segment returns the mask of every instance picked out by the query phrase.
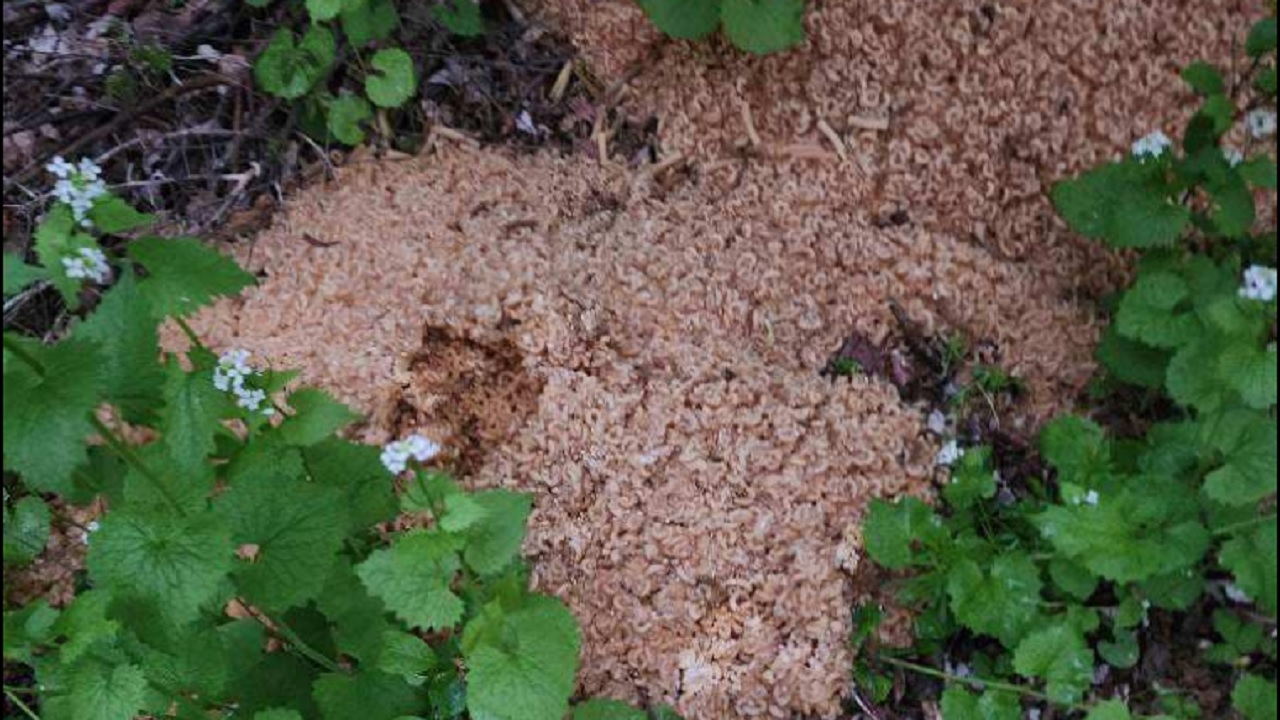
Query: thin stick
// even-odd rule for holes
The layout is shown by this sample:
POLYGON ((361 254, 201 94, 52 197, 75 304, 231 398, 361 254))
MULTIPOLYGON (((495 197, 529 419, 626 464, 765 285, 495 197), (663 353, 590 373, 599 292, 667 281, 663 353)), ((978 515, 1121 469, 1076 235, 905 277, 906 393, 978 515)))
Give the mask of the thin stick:
POLYGON ((972 677, 962 677, 933 668, 890 657, 883 657, 878 660, 888 665, 953 684, 964 685, 976 690, 990 689, 1019 695, 1044 702, 1059 705, 1080 711, 1088 711, 1091 707, 1083 705, 1058 703, 1046 694, 1015 684, 972 677))
POLYGON ((31 720, 41 720, 39 716, 9 689, 5 687, 4 692, 7 699, 26 715, 31 720))

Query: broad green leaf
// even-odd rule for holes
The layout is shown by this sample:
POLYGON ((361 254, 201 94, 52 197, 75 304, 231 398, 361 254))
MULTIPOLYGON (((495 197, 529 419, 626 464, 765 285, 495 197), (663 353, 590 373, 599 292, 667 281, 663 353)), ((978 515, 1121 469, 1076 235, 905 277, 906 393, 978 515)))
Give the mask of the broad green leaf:
POLYGON ((48 507, 42 499, 36 496, 28 496, 15 503, 12 509, 6 507, 4 511, 3 532, 3 566, 28 564, 43 552, 48 541, 52 516, 48 507))
POLYGON ((569 709, 569 700, 574 690, 582 638, 572 613, 560 601, 549 597, 531 596, 517 609, 506 610, 490 605, 466 626, 463 641, 464 654, 469 670, 467 703, 472 718, 488 720, 562 720, 569 709))
POLYGON ((60 204, 51 209, 34 233, 34 250, 41 265, 47 272, 49 278, 71 310, 79 309, 79 293, 84 283, 83 279, 69 277, 62 260, 75 257, 83 249, 100 249, 93 237, 80 231, 78 225, 67 205, 60 204))
POLYGON ((1092 480, 1109 472, 1111 461, 1111 449, 1104 430, 1091 420, 1076 416, 1066 416, 1050 423, 1042 433, 1040 440, 1041 451, 1047 461, 1058 470, 1064 480, 1081 485, 1089 485, 1092 480))
POLYGON ((963 510, 973 507, 982 501, 994 498, 997 492, 997 484, 996 475, 990 464, 991 451, 988 447, 969 450, 953 469, 951 482, 943 488, 943 496, 951 507, 963 510))
POLYGON ((1064 624, 1047 628, 1030 635, 1016 649, 1014 663, 1016 672, 1028 678, 1037 678, 1045 681, 1047 694, 1056 702, 1067 704, 1078 702, 1091 685, 1093 674, 1093 654, 1084 638, 1077 629, 1064 624))
POLYGON ((208 464, 208 459, 216 449, 215 436, 221 428, 221 420, 232 413, 232 405, 227 395, 217 390, 213 383, 212 373, 208 371, 185 372, 175 358, 168 362, 163 390, 165 403, 159 425, 164 446, 168 448, 172 461, 179 472, 197 472, 208 464))
POLYGON ((140 212, 127 202, 117 196, 106 196, 96 202, 87 215, 94 227, 106 234, 119 234, 142 228, 154 224, 155 216, 140 212))
POLYGON ((411 627, 428 631, 452 628, 462 619, 464 606, 461 599, 451 590, 452 580, 461 567, 454 541, 445 535, 429 531, 415 531, 401 537, 389 548, 376 551, 355 570, 372 595, 382 600, 393 613, 411 627))
POLYGON ((426 673, 436 667, 439 661, 431 646, 416 635, 397 630, 382 633, 382 647, 378 657, 377 667, 380 671, 401 677, 411 684, 420 684, 426 673))
POLYGON ((1234 123, 1237 112, 1236 104, 1228 95, 1219 93, 1207 97, 1198 112, 1197 116, 1205 130, 1209 135, 1210 141, 1215 144, 1230 131, 1234 123))
POLYGON ((463 556, 467 565, 480 575, 491 576, 505 570, 519 555, 525 534, 527 520, 532 508, 532 498, 527 494, 498 490, 476 493, 472 498, 484 513, 466 532, 467 541, 463 556))
POLYGON ((785 51, 805 41, 804 18, 806 0, 722 0, 721 15, 724 31, 736 47, 755 54, 767 54, 785 51))
POLYGON ((413 688, 396 676, 374 671, 360 671, 354 674, 326 674, 316 681, 314 691, 315 699, 324 720, 393 720, 408 715, 418 709, 421 704, 413 688))
POLYGON ((38 646, 50 644, 56 634, 54 629, 60 613, 48 605, 47 601, 40 599, 19 609, 4 612, 3 621, 3 656, 5 660, 30 665, 35 665, 35 652, 38 646))
POLYGON ((135 241, 128 246, 128 254, 148 270, 148 275, 140 284, 140 290, 158 316, 184 316, 208 304, 218 297, 234 295, 255 283, 253 276, 243 270, 230 258, 192 238, 159 238, 151 237, 135 241))
POLYGON ((336 562, 330 571, 325 588, 317 602, 317 606, 333 624, 333 636, 339 650, 344 654, 359 660, 363 667, 377 667, 381 656, 386 649, 385 638, 387 633, 404 632, 391 620, 384 603, 370 595, 357 576, 355 570, 347 559, 343 558, 336 562))
POLYGON ((65 638, 60 650, 60 660, 65 663, 74 662, 83 656, 101 641, 111 641, 116 639, 121 631, 120 623, 109 617, 112 599, 111 594, 101 590, 90 590, 77 596, 73 603, 67 607, 54 625, 56 633, 65 638))
POLYGON ((1254 599, 1262 609, 1274 618, 1280 610, 1277 603, 1277 523, 1273 520, 1247 533, 1238 535, 1225 544, 1221 552, 1221 563, 1235 575, 1237 585, 1254 599))
POLYGON ((1105 333, 1097 350, 1097 358, 1117 380, 1140 387, 1150 389, 1163 388, 1172 356, 1167 352, 1129 339, 1120 334, 1113 325, 1105 333))
POLYGON ((322 22, 331 20, 338 16, 343 9, 348 3, 343 0, 306 0, 305 4, 309 15, 313 22, 322 22))
POLYGON ((5 469, 18 473, 31 488, 41 492, 72 493, 72 473, 87 461, 86 439, 95 431, 89 417, 101 400, 103 364, 96 344, 71 338, 49 348, 29 343, 28 348, 44 369, 40 373, 16 357, 5 364, 3 379, 3 452, 5 469))
POLYGON ((1181 406, 1195 409, 1205 413, 1213 413, 1234 400, 1236 392, 1224 381, 1216 370, 1220 355, 1220 347, 1216 338, 1210 339, 1206 338, 1189 345, 1178 352, 1169 366, 1167 388, 1171 397, 1181 406))
POLYGON ((1227 385, 1239 393, 1249 407, 1258 410, 1269 410, 1277 404, 1278 388, 1277 375, 1278 371, 1277 352, 1274 348, 1263 347, 1256 341, 1246 339, 1231 342, 1222 348, 1217 370, 1227 385))
POLYGON ((241 547, 250 546, 254 548, 250 558, 237 564, 233 576, 240 595, 267 610, 276 611, 303 605, 320 595, 337 554, 343 547, 347 517, 340 493, 335 489, 295 479, 276 483, 237 483, 218 497, 214 507, 232 529, 232 541, 241 547))
POLYGON ((316 719, 321 717, 312 694, 313 684, 319 675, 316 666, 292 654, 291 653, 258 653, 256 662, 244 662, 233 668, 238 671, 230 686, 229 695, 237 699, 237 714, 248 714, 270 709, 292 709, 308 720, 316 719))
POLYGON ((1238 712, 1247 720, 1277 720, 1277 686, 1275 682, 1253 674, 1245 676, 1237 685, 1232 695, 1233 705, 1238 712))
POLYGON ((465 37, 474 37, 483 36, 485 29, 484 20, 479 3, 475 0, 444 0, 432 7, 432 13, 437 20, 453 34, 465 37))
POLYGON ((417 88, 417 79, 413 61, 409 54, 398 48, 378 50, 369 63, 376 72, 366 77, 365 86, 368 97, 375 105, 385 108, 398 108, 415 95, 417 88))
POLYGON ((1274 159, 1264 156, 1260 156, 1247 161, 1240 166, 1240 173, 1248 183, 1259 188, 1276 191, 1278 186, 1277 171, 1277 164, 1274 159))
POLYGON ((904 569, 916 563, 915 548, 919 545, 930 545, 946 535, 940 521, 929 506, 914 498, 907 498, 893 504, 877 499, 872 502, 864 527, 866 550, 876 562, 889 569, 904 569))
POLYGON ((947 720, 1020 720, 1022 713, 1021 703, 1017 695, 1009 693, 993 691, 975 695, 961 688, 953 687, 946 690, 941 701, 942 719, 947 720))
POLYGON ((172 623, 180 623, 194 619, 203 608, 220 599, 219 594, 226 586, 223 581, 232 568, 233 550, 229 531, 219 519, 207 513, 188 517, 152 514, 137 515, 126 509, 108 514, 101 523, 101 529, 94 535, 86 561, 91 580, 98 586, 110 590, 119 597, 138 597, 154 603, 172 623))
POLYGON ((997 557, 987 570, 971 559, 960 560, 950 571, 947 586, 953 612, 962 624, 977 633, 997 638, 1007 647, 1014 647, 1039 622, 1042 584, 1039 569, 1029 556, 1022 554, 1010 554, 997 557))
POLYGON ((1152 248, 1173 246, 1190 226, 1192 217, 1190 210, 1171 201, 1165 189, 1153 183, 1146 169, 1133 161, 1103 166, 1075 180, 1064 182, 1054 188, 1053 199, 1058 210, 1075 230, 1086 237, 1104 239, 1116 248, 1152 248))
POLYGON ((1103 703, 1097 706, 1089 712, 1086 720, 1132 720, 1132 716, 1126 704, 1120 701, 1111 700, 1103 703))
POLYGON ((264 711, 260 711, 253 716, 253 720, 305 720, 297 711, 290 709, 271 709, 264 711))
POLYGON ((260 87, 267 92, 287 100, 295 100, 304 96, 326 75, 336 56, 336 42, 332 33, 322 25, 312 25, 299 42, 290 28, 282 28, 276 33, 267 47, 254 63, 255 78, 260 87))
POLYGON ((44 704, 42 716, 47 720, 130 720, 138 715, 145 705, 149 689, 143 670, 135 665, 109 666, 103 663, 84 661, 69 669, 66 678, 66 695, 50 695, 44 704))
POLYGON ((440 527, 448 532, 458 534, 470 530, 486 519, 489 513, 485 506, 479 502, 474 496, 459 492, 444 496, 444 514, 439 519, 440 527))
POLYGON ((123 411, 128 419, 136 421, 157 410, 163 399, 165 373, 159 362, 160 352, 156 323, 132 273, 124 273, 117 284, 107 292, 94 313, 73 328, 73 337, 93 342, 99 347, 105 395, 104 399, 123 411))
POLYGON ((1098 653, 1108 664, 1118 669, 1126 670, 1134 668, 1141 658, 1141 649, 1137 634, 1131 630, 1117 630, 1114 639, 1110 641, 1102 641, 1098 643, 1098 653))
POLYGON ((1054 557, 1049 566, 1050 576, 1057 587, 1072 597, 1082 602, 1087 601, 1096 593, 1100 580, 1091 572, 1077 563, 1062 557, 1054 557))
POLYGON ((1203 61, 1197 61, 1184 69, 1182 76, 1195 92, 1203 97, 1225 93, 1227 89, 1226 81, 1220 70, 1211 64, 1203 61))
POLYGON ((21 257, 15 254, 6 252, 3 256, 3 295, 7 298, 16 294, 32 284, 49 277, 49 272, 44 268, 27 264, 21 257))
POLYGON ((574 708, 572 720, 648 720, 648 714, 620 701, 605 699, 593 699, 574 708))
POLYGON ((1277 51, 1277 20, 1274 15, 1259 22, 1252 28, 1246 44, 1247 51, 1251 56, 1258 57, 1277 51))
POLYGON ((1242 416, 1244 425, 1232 425, 1239 428, 1238 432, 1228 437, 1223 437, 1217 447, 1225 457, 1223 466, 1209 475, 1206 480, 1205 491, 1215 501, 1228 506, 1252 505, 1276 493, 1278 468, 1277 459, 1277 423, 1262 416, 1247 413, 1242 416))
POLYGON ((369 528, 394 518, 397 511, 397 503, 391 478, 382 466, 377 448, 354 443, 335 437, 303 450, 306 473, 319 485, 331 487, 342 493, 347 514, 346 534, 351 535, 363 532, 369 528))
POLYGON ((656 27, 669 36, 679 39, 699 39, 710 35, 719 27, 721 19, 720 0, 639 0, 643 10, 656 27))
POLYGON ((304 447, 315 445, 333 436, 341 429, 360 419, 360 415, 321 390, 307 388, 297 391, 289 396, 289 404, 296 413, 280 425, 279 431, 285 443, 290 445, 304 447))
POLYGON ((368 102, 362 97, 344 92, 332 101, 328 106, 327 126, 330 133, 340 142, 353 146, 362 144, 366 137, 362 125, 373 117, 373 112, 368 102))
POLYGON ((1171 273, 1143 273, 1132 289, 1124 296, 1116 319, 1118 331, 1126 337, 1163 349, 1175 349, 1196 338, 1202 332, 1196 315, 1178 310, 1190 298, 1190 287, 1183 279, 1171 273))
MULTIPOLYGON (((1249 234, 1257 218, 1257 208, 1253 191, 1246 182, 1242 174, 1237 172, 1230 175, 1225 181, 1210 188, 1214 203, 1211 217, 1216 233, 1228 238, 1240 238, 1249 234)), ((1231 113, 1228 122, 1234 120, 1234 113, 1231 113)))
POLYGON ((364 2, 347 4, 342 13, 341 18, 343 31, 352 45, 359 48, 371 42, 388 39, 400 24, 400 18, 394 0, 368 0, 364 2))

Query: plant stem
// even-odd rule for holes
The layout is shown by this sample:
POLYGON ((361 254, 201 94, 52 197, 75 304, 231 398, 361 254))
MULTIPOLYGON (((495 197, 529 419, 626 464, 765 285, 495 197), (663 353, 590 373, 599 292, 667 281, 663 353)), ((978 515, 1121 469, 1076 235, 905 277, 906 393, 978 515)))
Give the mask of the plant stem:
POLYGON ((237 599, 250 614, 268 629, 278 632, 288 644, 292 646, 300 655, 331 672, 347 674, 347 670, 334 661, 310 646, 284 621, 275 619, 268 616, 260 610, 254 608, 242 598, 237 599))
POLYGON ((206 346, 202 342, 198 335, 185 319, 177 315, 173 315, 172 318, 186 336, 194 348, 202 350, 207 350, 206 346))
MULTIPOLYGON (((1046 694, 1015 684, 970 677, 962 677, 926 666, 890 657, 881 657, 880 660, 885 664, 922 675, 945 681, 949 683, 964 685, 976 690, 989 689, 1016 694, 1043 702, 1061 705, 1046 694)), ((1065 705, 1070 709, 1082 711, 1087 711, 1089 707, 1081 705, 1065 705)))
POLYGON ((181 518, 188 514, 183 507, 171 493, 161 477, 154 472, 131 447, 123 440, 95 414, 91 413, 91 421, 96 432, 100 434, 109 447, 145 479, 150 482, 161 496, 181 518))
POLYGON ((10 689, 6 687, 4 690, 5 697, 24 714, 31 720, 40 720, 40 717, 10 689))
POLYGON ((1275 521, 1278 516, 1274 513, 1258 517, 1250 520, 1237 523, 1220 528, 1214 531, 1216 537, 1224 537, 1232 535, 1243 530, 1246 530, 1266 523, 1275 521))
POLYGON ((36 374, 42 378, 45 374, 45 369, 44 364, 14 337, 6 333, 3 337, 3 347, 26 364, 31 367, 36 374))

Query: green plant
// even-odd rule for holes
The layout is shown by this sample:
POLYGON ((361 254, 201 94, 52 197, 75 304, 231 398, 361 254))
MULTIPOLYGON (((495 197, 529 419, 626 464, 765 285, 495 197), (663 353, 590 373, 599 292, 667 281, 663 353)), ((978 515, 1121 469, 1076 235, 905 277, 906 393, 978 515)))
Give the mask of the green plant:
POLYGON ((671 37, 682 39, 703 39, 721 29, 737 48, 756 54, 769 54, 787 50, 803 42, 805 38, 804 26, 805 0, 638 0, 645 13, 658 28, 671 37))
MULTIPOLYGON (((423 467, 440 449, 418 436, 379 449, 349 442, 336 434, 359 416, 321 390, 295 387, 295 373, 255 367, 243 350, 214 355, 183 319, 215 298, 235 294, 254 281, 231 260, 191 238, 141 237, 108 256, 106 241, 152 222, 104 189, 92 164, 51 164, 65 186, 37 232, 36 265, 4 256, 5 296, 36 282, 50 282, 71 306, 94 305, 56 345, 6 332, 3 339, 4 465, 26 488, 11 498, 6 480, 4 558, 6 567, 28 563, 43 550, 56 515, 43 499, 54 495, 75 506, 102 500, 110 510, 85 531, 87 579, 74 601, 59 611, 42 601, 4 612, 4 661, 31 667, 35 688, 5 688, 6 696, 30 716, 52 720, 131 720, 136 717, 374 720, 438 719, 561 720, 569 712, 580 651, 579 625, 561 601, 530 591, 521 549, 531 497, 506 490, 465 491, 445 474, 423 467), (186 333, 192 348, 182 355, 162 352, 156 326, 171 321, 186 333), (410 529, 396 532, 387 523, 399 516, 410 529)), ((593 702, 575 712, 582 718, 628 718, 639 713, 618 703, 593 702)))
MULTIPOLYGON (((1116 248, 1142 250, 1136 281, 1114 303, 1114 321, 1097 355, 1112 380, 1164 399, 1174 412, 1152 419, 1139 437, 1116 437, 1082 416, 1061 418, 1044 429, 1039 448, 1054 477, 1032 479, 1013 501, 998 495, 999 484, 988 449, 971 449, 954 468, 938 509, 914 499, 873 504, 865 526, 866 550, 883 567, 906 573, 898 598, 918 611, 916 656, 935 655, 962 633, 990 640, 968 672, 941 671, 888 652, 861 661, 854 674, 868 694, 882 697, 887 687, 877 671, 885 665, 937 677, 948 683, 941 707, 946 720, 1017 720, 1026 700, 1057 705, 1096 720, 1131 718, 1126 702, 1094 695, 1095 666, 1100 661, 1123 673, 1142 659, 1141 631, 1153 612, 1185 613, 1200 602, 1219 607, 1204 660, 1230 666, 1236 677, 1234 708, 1246 719, 1276 718, 1276 647, 1272 637, 1277 615, 1277 422, 1276 281, 1274 231, 1256 234, 1255 192, 1276 190, 1275 131, 1275 17, 1260 23, 1249 38, 1254 98, 1242 110, 1226 77, 1205 62, 1189 67, 1183 77, 1202 100, 1179 149, 1160 132, 1137 142, 1132 155, 1055 188, 1056 207, 1076 231, 1116 248), (1257 143, 1251 157, 1224 149, 1222 139, 1243 120, 1257 143)), ((1164 688, 1145 709, 1166 717, 1198 717, 1200 708, 1164 688)), ((1015 389, 1008 376, 990 369, 975 375, 975 385, 988 394, 1015 389)), ((854 641, 866 645, 874 633, 863 627, 854 641)))

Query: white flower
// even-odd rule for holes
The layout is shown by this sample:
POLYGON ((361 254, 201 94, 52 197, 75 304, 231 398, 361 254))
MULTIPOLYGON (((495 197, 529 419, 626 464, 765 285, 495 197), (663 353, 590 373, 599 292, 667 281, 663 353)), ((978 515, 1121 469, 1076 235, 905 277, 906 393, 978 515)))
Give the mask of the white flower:
POLYGON ((1280 277, 1276 269, 1263 266, 1256 265, 1245 271, 1244 281, 1239 293, 1243 299, 1266 303, 1275 302, 1280 286, 1280 277))
POLYGON ((82 158, 77 166, 80 177, 85 180, 91 182, 99 179, 101 175, 101 167, 95 163, 91 158, 82 158))
POLYGON ((438 444, 425 437, 416 434, 407 438, 389 443, 385 446, 381 455, 381 461, 388 471, 395 475, 399 475, 407 469, 409 460, 412 459, 420 463, 425 463, 439 455, 442 449, 438 444))
POLYGON ((1224 150, 1224 157, 1232 168, 1238 167, 1244 163, 1245 159, 1244 153, 1240 150, 1236 148, 1232 148, 1224 150))
POLYGON ((86 247, 78 249, 78 256, 62 258, 62 262, 67 278, 78 279, 86 279, 98 284, 105 284, 110 281, 112 273, 104 253, 96 248, 86 247))
POLYGON ((1277 131, 1277 112, 1264 109, 1258 109, 1249 113, 1246 119, 1246 124, 1252 137, 1259 140, 1267 139, 1275 135, 1277 131))
POLYGON ((246 383, 252 378, 262 375, 261 371, 252 367, 249 363, 249 352, 242 349, 234 349, 225 352, 221 355, 214 370, 213 383, 219 391, 231 393, 236 397, 238 406, 251 412, 260 412, 269 417, 275 415, 275 409, 269 402, 265 389, 249 387, 246 383))
POLYGON ((928 416, 927 426, 930 432, 940 436, 946 433, 948 422, 947 416, 940 411, 935 410, 928 416))
POLYGON ((92 521, 85 526, 85 531, 81 539, 84 545, 88 546, 90 542, 90 536, 95 533, 100 529, 100 523, 96 521, 92 521))
POLYGON ((61 156, 55 156, 46 166, 47 171, 56 177, 64 180, 70 177, 75 171, 75 166, 68 162, 61 156))
POLYGON ((1082 498, 1081 503, 1096 507, 1100 504, 1100 494, 1095 490, 1091 490, 1082 498))
POLYGON ((58 179, 53 188, 53 196, 60 202, 69 206, 77 223, 85 227, 92 227, 88 215, 97 200, 108 193, 105 182, 101 178, 101 168, 89 158, 81 159, 78 165, 73 165, 60 157, 56 157, 45 168, 58 179))
POLYGON ((1161 157, 1173 147, 1173 141, 1162 131, 1157 130, 1134 143, 1132 150, 1133 157, 1141 159, 1161 157))
POLYGON ((527 110, 523 110, 516 118, 516 129, 523 134, 534 136, 539 134, 538 128, 532 116, 527 110))
POLYGON ((1252 604, 1253 600, 1248 593, 1238 586, 1229 582, 1223 589, 1228 599, 1237 604, 1252 604))
POLYGON ((943 447, 938 454, 936 460, 937 465, 943 467, 952 467, 965 457, 966 451, 961 447, 957 441, 952 440, 943 447))

